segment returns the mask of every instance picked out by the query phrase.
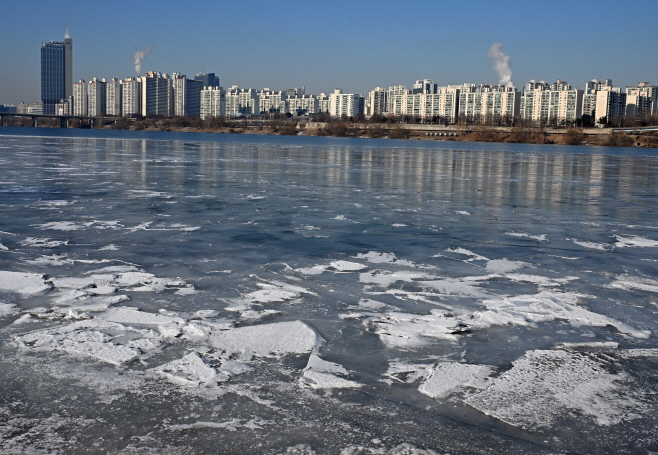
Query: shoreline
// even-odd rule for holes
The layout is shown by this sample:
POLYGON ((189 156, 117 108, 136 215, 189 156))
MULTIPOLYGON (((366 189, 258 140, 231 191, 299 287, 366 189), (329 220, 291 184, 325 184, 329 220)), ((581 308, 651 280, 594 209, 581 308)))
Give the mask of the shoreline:
MULTIPOLYGON (((641 148, 658 148, 658 131, 632 134, 621 132, 613 132, 613 128, 561 129, 473 126, 452 125, 447 127, 439 125, 350 123, 326 123, 322 122, 308 123, 291 122, 278 124, 263 122, 259 125, 247 124, 241 121, 214 128, 196 127, 152 126, 145 128, 115 128, 108 126, 92 129, 155 132, 237 134, 341 137, 354 138, 403 139, 412 140, 454 142, 480 142, 559 145, 628 147, 641 148)), ((38 126, 37 129, 61 129, 53 126, 38 126)), ((9 127, 30 129, 34 127, 5 125, 9 127)))

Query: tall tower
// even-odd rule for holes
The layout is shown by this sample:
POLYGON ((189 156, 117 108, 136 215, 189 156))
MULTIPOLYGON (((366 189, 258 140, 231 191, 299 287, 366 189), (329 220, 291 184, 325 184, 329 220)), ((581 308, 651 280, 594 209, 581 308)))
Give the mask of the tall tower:
POLYGON ((42 45, 41 50, 41 98, 43 106, 43 114, 55 115, 55 105, 61 100, 73 95, 72 70, 72 41, 68 35, 68 30, 64 42, 57 42, 51 41, 42 45))

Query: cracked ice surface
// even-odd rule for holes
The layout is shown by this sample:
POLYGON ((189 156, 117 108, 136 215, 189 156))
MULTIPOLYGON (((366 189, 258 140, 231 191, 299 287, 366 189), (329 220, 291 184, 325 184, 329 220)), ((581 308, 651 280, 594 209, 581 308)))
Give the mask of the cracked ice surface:
POLYGON ((348 139, 189 135, 134 132, 112 139, 110 131, 64 131, 41 137, 6 128, 0 133, 2 176, 0 192, 0 451, 10 453, 69 453, 84 447, 110 453, 215 453, 224 446, 241 453, 517 453, 658 453, 658 360, 656 338, 658 331, 658 216, 654 211, 658 156, 587 148, 577 155, 565 148, 546 146, 540 154, 530 146, 456 143, 375 141, 348 139))

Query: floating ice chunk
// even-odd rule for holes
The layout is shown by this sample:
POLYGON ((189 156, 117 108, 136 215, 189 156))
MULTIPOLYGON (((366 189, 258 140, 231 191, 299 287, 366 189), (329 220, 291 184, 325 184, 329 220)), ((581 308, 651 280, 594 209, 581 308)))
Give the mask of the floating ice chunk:
POLYGON ((131 265, 123 265, 119 266, 110 266, 99 269, 86 272, 85 275, 108 274, 120 273, 127 272, 136 271, 140 270, 136 267, 131 265))
POLYGON ((598 250, 603 251, 604 251, 608 249, 608 245, 593 242, 585 241, 578 241, 574 239, 571 239, 574 244, 581 246, 585 248, 598 250))
POLYGON ((214 333, 209 338, 209 343, 217 349, 223 350, 226 355, 237 354, 247 357, 255 356, 262 357, 310 353, 322 340, 316 332, 308 325, 300 321, 284 322, 243 327, 214 333))
MULTIPOLYGON (((470 280, 458 278, 447 278, 442 280, 422 281, 418 281, 418 283, 430 288, 442 295, 455 295, 479 297, 484 297, 489 295, 487 292, 477 287, 477 284, 471 284, 474 280, 470 280)), ((488 279, 490 277, 476 277, 482 280, 488 279)))
POLYGON ((383 308, 387 306, 385 303, 369 299, 367 299, 361 298, 358 305, 361 308, 369 309, 371 310, 375 310, 383 308))
POLYGON ((25 296, 30 295, 42 294, 52 289, 52 285, 45 282, 45 277, 43 274, 20 272, 0 271, 0 291, 4 291, 18 293, 25 296))
POLYGON ((626 275, 621 275, 613 282, 609 286, 609 287, 618 289, 629 290, 633 289, 645 291, 654 293, 658 293, 658 281, 646 278, 633 277, 625 274, 626 275))
POLYGON ((417 389, 422 393, 436 399, 441 398, 445 398, 454 393, 458 392, 463 393, 471 389, 483 390, 489 383, 489 379, 493 372, 493 370, 490 366, 469 364, 453 362, 442 362, 437 365, 432 372, 430 377, 417 389))
POLYGON ((280 311, 268 309, 268 310, 257 311, 257 310, 250 309, 241 312, 240 318, 244 320, 256 321, 278 314, 282 314, 282 312, 280 311))
POLYGON ((543 276, 526 274, 516 273, 508 273, 504 275, 505 278, 513 281, 522 282, 526 282, 534 284, 545 287, 556 287, 574 280, 578 280, 578 277, 551 278, 543 276))
POLYGON ((555 347, 559 349, 594 349, 611 350, 615 350, 620 347, 619 343, 613 342, 592 342, 572 343, 565 342, 561 343, 557 343, 555 347))
POLYGON ((495 298, 482 301, 487 310, 474 313, 469 319, 462 318, 464 322, 474 329, 486 328, 495 325, 512 325, 531 326, 536 323, 557 320, 565 320, 574 326, 615 327, 619 332, 639 338, 648 338, 652 332, 637 330, 619 321, 597 313, 592 312, 576 304, 580 295, 573 293, 565 293, 543 291, 537 294, 495 298))
POLYGON ((23 260, 25 263, 38 266, 57 266, 70 265, 74 264, 75 260, 68 258, 68 254, 55 254, 48 256, 49 255, 44 255, 35 259, 29 260, 23 260))
POLYGON ((328 266, 316 265, 315 266, 303 268, 295 269, 297 271, 303 274, 304 275, 318 275, 323 273, 327 270, 328 266))
POLYGON ((126 324, 151 325, 163 325, 175 323, 184 323, 184 320, 180 318, 176 318, 154 313, 150 313, 127 307, 110 308, 102 317, 106 321, 115 323, 126 324))
POLYGON ((643 405, 634 398, 632 386, 628 386, 628 376, 623 372, 614 374, 609 371, 613 363, 609 357, 585 352, 566 350, 537 350, 528 352, 521 358, 513 362, 512 368, 495 380, 491 386, 465 400, 467 404, 506 423, 528 430, 534 430, 551 427, 558 419, 570 416, 574 410, 582 415, 592 417, 600 425, 609 425, 638 418, 644 413, 643 405))
POLYGON ((18 308, 13 304, 0 303, 0 318, 3 317, 10 316, 18 313, 18 308))
POLYGON ((80 222, 62 221, 60 222, 52 222, 40 225, 37 225, 37 227, 43 230, 73 231, 80 230, 84 229, 94 224, 94 221, 86 222, 80 222))
POLYGON ((617 242, 613 245, 618 248, 625 247, 658 247, 658 241, 653 240, 638 236, 623 237, 619 235, 616 235, 617 242))
POLYGON ((470 212, 466 211, 456 211, 455 213, 463 215, 470 215, 470 212))
POLYGON ((502 259, 496 259, 488 261, 486 267, 487 271, 494 273, 499 273, 501 274, 510 272, 527 266, 531 264, 521 261, 512 261, 504 258, 502 259))
POLYGON ((169 429, 174 430, 180 430, 178 431, 200 428, 223 429, 231 431, 237 431, 238 428, 245 428, 254 430, 263 428, 263 426, 275 424, 275 422, 262 419, 257 417, 249 420, 241 420, 236 418, 222 422, 210 422, 200 421, 189 424, 178 424, 169 426, 169 429))
POLYGON ((389 366, 387 370, 384 374, 385 378, 380 381, 390 384, 394 381, 398 382, 411 384, 417 381, 424 380, 432 373, 433 365, 429 364, 411 364, 405 361, 393 360, 389 362, 389 366))
POLYGON ((391 225, 393 226, 391 227, 408 227, 408 225, 406 224, 399 223, 395 223, 391 225))
POLYGON ((188 284, 185 288, 184 286, 174 293, 180 295, 192 295, 198 293, 198 292, 193 285, 188 284))
POLYGON ((31 246, 47 248, 53 248, 59 246, 68 244, 68 240, 55 240, 46 238, 29 237, 20 242, 21 245, 26 246, 31 246))
POLYGON ((343 215, 338 215, 333 218, 335 220, 346 220, 346 217, 343 215))
POLYGON ((357 271, 362 270, 367 268, 367 266, 362 264, 348 261, 339 260, 339 261, 330 262, 330 266, 340 272, 353 271, 357 271))
POLYGON ((120 249, 117 246, 113 244, 110 244, 103 247, 99 248, 99 251, 115 251, 120 249))
POLYGON ((198 353, 193 351, 181 358, 152 369, 156 373, 164 376, 172 382, 187 386, 209 386, 228 380, 229 376, 218 371, 213 367, 198 353))
POLYGON ((399 271, 393 272, 378 270, 362 273, 358 276, 360 277, 360 282, 367 284, 375 284, 383 287, 387 287, 398 281, 412 282, 416 279, 427 278, 431 278, 427 274, 409 271, 399 271))
POLYGON ((115 323, 93 319, 94 320, 85 320, 64 326, 41 330, 18 336, 15 339, 18 345, 23 348, 42 351, 63 351, 71 354, 84 355, 117 365, 129 362, 160 347, 161 343, 161 337, 150 330, 138 330, 115 323))
POLYGON ((317 295, 304 287, 292 285, 288 283, 276 281, 272 281, 268 283, 259 282, 257 285, 263 289, 243 295, 247 302, 256 303, 262 303, 281 302, 294 299, 298 297, 302 294, 308 294, 317 295))
POLYGON ((324 360, 312 353, 300 379, 300 385, 317 389, 326 388, 354 388, 363 386, 356 382, 340 377, 349 375, 349 372, 342 366, 338 364, 324 360))
POLYGON ((394 312, 365 319, 363 323, 368 329, 375 332, 388 347, 402 349, 408 349, 429 344, 434 340, 439 339, 455 341, 458 334, 462 332, 462 323, 458 319, 445 315, 437 310, 427 315, 422 315, 394 312))
POLYGON ((0 251, 8 251, 9 249, 7 247, 0 243, 0 251))
POLYGON ((361 313, 354 312, 351 312, 349 313, 340 314, 337 316, 341 319, 346 320, 352 320, 361 319, 367 316, 366 315, 361 313))
MULTIPOLYGON (((446 251, 450 252, 464 255, 470 257, 465 261, 468 262, 477 261, 481 260, 486 261, 491 261, 485 257, 475 253, 465 248, 458 247, 456 248, 447 249, 446 251)), ((441 255, 436 255, 439 256, 441 255)))
POLYGON ((414 262, 402 259, 398 259, 394 253, 382 253, 374 251, 369 251, 371 252, 358 254, 353 258, 360 259, 365 259, 369 262, 374 264, 381 263, 388 263, 397 265, 401 266, 414 267, 418 266, 414 262))
POLYGON ((538 235, 532 235, 527 233, 521 232, 509 231, 504 233, 511 236, 528 238, 539 241, 548 241, 546 237, 548 235, 544 234, 538 235))

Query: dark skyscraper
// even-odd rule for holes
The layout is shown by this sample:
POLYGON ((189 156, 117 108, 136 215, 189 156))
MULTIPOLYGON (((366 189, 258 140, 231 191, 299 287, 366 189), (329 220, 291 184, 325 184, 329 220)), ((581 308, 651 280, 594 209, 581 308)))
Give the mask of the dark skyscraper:
POLYGON ((72 96, 73 89, 72 76, 72 41, 68 35, 68 30, 64 42, 49 42, 41 45, 41 98, 43 105, 43 114, 55 115, 55 105, 61 100, 72 96))
POLYGON ((215 73, 210 73, 206 74, 197 74, 194 80, 198 80, 203 82, 203 87, 219 87, 220 81, 215 75, 215 73))

